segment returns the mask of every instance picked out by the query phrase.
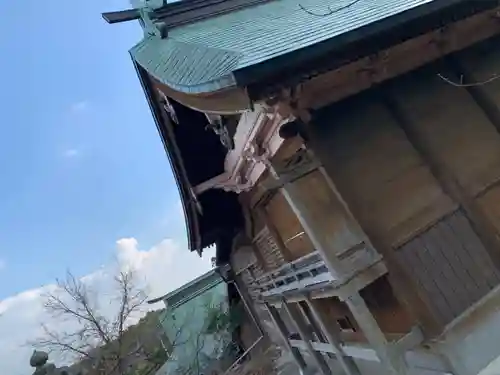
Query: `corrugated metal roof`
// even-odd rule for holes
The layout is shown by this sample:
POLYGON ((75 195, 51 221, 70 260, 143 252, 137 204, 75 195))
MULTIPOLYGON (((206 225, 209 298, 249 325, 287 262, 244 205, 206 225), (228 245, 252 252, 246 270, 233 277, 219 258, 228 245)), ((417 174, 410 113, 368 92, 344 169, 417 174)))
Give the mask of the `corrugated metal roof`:
POLYGON ((235 81, 232 72, 315 44, 338 36, 436 0, 274 0, 270 2, 168 30, 168 38, 147 37, 132 49, 131 53, 138 63, 159 80, 169 86, 184 92, 196 93, 213 91, 234 85, 235 81))

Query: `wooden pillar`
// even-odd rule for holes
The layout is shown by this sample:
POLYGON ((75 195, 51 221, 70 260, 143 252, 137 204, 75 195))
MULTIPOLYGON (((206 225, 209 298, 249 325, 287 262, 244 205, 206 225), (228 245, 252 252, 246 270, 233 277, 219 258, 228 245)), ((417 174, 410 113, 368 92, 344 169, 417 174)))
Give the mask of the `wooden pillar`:
POLYGON ((317 336, 319 341, 321 342, 328 341, 327 338, 324 333, 322 328, 319 324, 317 320, 312 312, 310 307, 307 303, 306 299, 308 295, 304 296, 304 301, 302 301, 298 302, 300 308, 306 319, 310 324, 312 328, 313 333, 317 336))
MULTIPOLYGON (((293 183, 287 183, 286 175, 281 191, 316 249, 321 256, 333 277, 339 280, 344 280, 349 273, 336 255, 336 251, 328 240, 323 231, 317 229, 319 225, 315 222, 315 218, 308 207, 301 198, 301 192, 295 187, 293 183)), ((346 301, 358 323, 389 373, 396 375, 406 374, 406 370, 399 360, 394 356, 388 354, 387 342, 375 319, 364 303, 364 302, 358 291, 353 291, 349 301, 346 301)), ((282 177, 272 163, 268 161, 268 167, 271 173, 278 181, 282 181, 282 177)), ((344 208, 343 214, 346 214, 345 202, 341 202, 337 205, 344 208)), ((312 154, 308 153, 311 158, 313 163, 317 162, 312 154)), ((346 219, 349 224, 353 223, 351 219, 348 215, 346 219)), ((339 194, 334 194, 338 200, 339 194)))
POLYGON ((344 371, 346 375, 361 375, 359 369, 354 361, 351 357, 346 356, 342 348, 341 340, 336 334, 332 328, 331 325, 327 324, 323 318, 321 312, 317 308, 313 300, 306 296, 306 301, 309 307, 314 318, 318 323, 323 333, 326 337, 329 343, 331 344, 335 351, 335 355, 340 365, 344 371))
POLYGON ((403 131, 409 141, 429 168, 434 177, 440 184, 444 192, 457 202, 463 209, 470 220, 473 227, 476 233, 483 243, 496 266, 500 268, 500 244, 496 235, 496 231, 489 219, 479 208, 475 202, 473 197, 465 190, 453 175, 449 172, 447 167, 438 159, 427 145, 426 141, 415 131, 416 125, 409 117, 395 98, 391 88, 388 86, 381 95, 387 108, 403 131))
POLYGON ((289 333, 284 323, 276 310, 273 306, 269 306, 266 302, 264 305, 269 314, 281 337, 286 349, 290 352, 295 363, 299 369, 302 374, 307 373, 307 365, 304 359, 297 348, 292 347, 289 338, 289 333))
POLYGON ((482 85, 475 85, 476 79, 473 73, 466 68, 456 56, 451 56, 446 59, 447 64, 456 76, 461 77, 464 82, 463 87, 469 94, 500 134, 500 111, 494 100, 487 94, 482 85))
POLYGON ((383 333, 366 305, 364 300, 358 293, 347 298, 345 301, 365 336, 375 350, 381 362, 391 375, 399 375, 408 374, 408 369, 404 361, 403 356, 398 353, 393 347, 389 346, 383 333))
POLYGON ((285 309, 290 317, 294 325, 295 325, 311 356, 318 367, 318 370, 324 375, 331 375, 331 371, 328 365, 325 360, 320 353, 315 350, 312 345, 313 338, 311 333, 305 323, 302 315, 297 304, 293 303, 289 303, 282 301, 283 305, 285 309))
MULTIPOLYGON (((336 255, 336 251, 332 248, 325 235, 326 234, 316 230, 316 225, 314 216, 310 213, 308 208, 301 199, 301 193, 293 183, 286 183, 280 188, 281 192, 285 198, 313 244, 315 248, 320 254, 333 277, 340 280, 346 276, 347 272, 343 267, 339 259, 336 255)), ((269 163, 268 167, 272 175, 279 181, 281 177, 272 163, 269 163)))
POLYGON ((257 328, 261 336, 267 336, 257 315, 257 313, 253 305, 252 300, 246 288, 240 288, 236 280, 232 281, 242 300, 245 307, 253 322, 257 328))
POLYGON ((373 230, 368 222, 359 213, 359 208, 351 204, 356 201, 347 189, 340 190, 334 182, 335 176, 335 167, 328 158, 328 151, 325 147, 325 143, 321 142, 321 134, 317 133, 318 124, 312 124, 309 128, 308 145, 315 151, 324 155, 324 160, 320 160, 322 164, 320 171, 325 178, 331 190, 343 207, 353 226, 361 233, 366 244, 375 249, 383 255, 383 259, 389 271, 389 280, 397 298, 407 310, 415 320, 421 323, 426 333, 433 336, 442 332, 442 327, 436 317, 428 307, 423 296, 419 294, 420 289, 404 270, 394 254, 392 247, 380 236, 373 230), (329 168, 327 171, 327 162, 329 168))

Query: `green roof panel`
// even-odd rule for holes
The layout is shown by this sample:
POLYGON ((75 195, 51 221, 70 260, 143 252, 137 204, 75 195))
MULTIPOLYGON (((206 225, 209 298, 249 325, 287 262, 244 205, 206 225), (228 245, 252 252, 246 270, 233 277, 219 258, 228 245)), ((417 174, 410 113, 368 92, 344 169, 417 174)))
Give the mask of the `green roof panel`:
POLYGON ((195 93, 209 92, 236 85, 233 72, 312 45, 331 39, 373 23, 432 2, 439 3, 444 0, 274 0, 268 2, 171 29, 165 39, 149 35, 131 50, 132 57, 152 75, 167 85, 182 92, 195 93))
POLYGON ((211 47, 207 45, 183 42, 170 37, 163 39, 153 36, 148 36, 130 50, 134 60, 150 74, 161 82, 181 92, 194 93, 215 91, 235 84, 232 71, 238 68, 242 54, 234 51, 211 47))

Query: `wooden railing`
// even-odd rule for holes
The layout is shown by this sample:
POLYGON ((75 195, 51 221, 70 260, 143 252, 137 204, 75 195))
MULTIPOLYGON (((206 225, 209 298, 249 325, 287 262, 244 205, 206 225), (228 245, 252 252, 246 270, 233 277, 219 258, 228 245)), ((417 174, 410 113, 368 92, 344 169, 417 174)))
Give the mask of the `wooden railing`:
POLYGON ((362 271, 381 261, 382 257, 376 251, 371 248, 361 244, 347 251, 340 257, 341 263, 346 272, 342 278, 336 278, 329 272, 328 268, 318 252, 313 252, 292 262, 287 263, 280 267, 272 271, 265 273, 254 281, 254 286, 260 290, 262 298, 265 298, 285 294, 309 291, 313 289, 335 289, 350 280, 353 276, 362 271))

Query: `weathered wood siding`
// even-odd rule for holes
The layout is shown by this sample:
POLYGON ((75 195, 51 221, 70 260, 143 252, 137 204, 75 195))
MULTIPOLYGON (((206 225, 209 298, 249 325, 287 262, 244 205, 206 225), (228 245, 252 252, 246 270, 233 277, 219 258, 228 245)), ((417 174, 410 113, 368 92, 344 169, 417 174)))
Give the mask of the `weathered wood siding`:
MULTIPOLYGON (((328 241, 338 254, 348 250, 362 242, 361 238, 352 230, 338 205, 338 201, 334 198, 333 193, 323 175, 319 171, 315 171, 293 182, 300 194, 301 198, 311 211, 315 226, 318 230, 325 234, 328 241)), ((269 201, 265 203, 264 208, 269 221, 268 225, 274 227, 276 236, 286 251, 285 257, 289 260, 295 260, 314 251, 314 247, 295 214, 283 195, 278 190, 269 201)))
MULTIPOLYGON (((264 232, 259 235, 257 246, 266 260, 266 268, 271 269, 276 267, 280 262, 276 261, 274 254, 279 249, 283 255, 282 261, 291 261, 307 255, 315 250, 311 241, 289 203, 279 189, 266 194, 261 191, 259 185, 250 193, 260 198, 251 200, 255 205, 252 215, 262 217, 264 232)), ((292 182, 305 204, 310 210, 315 228, 324 233, 331 246, 339 254, 361 243, 362 239, 349 225, 336 197, 324 176, 320 171, 316 170, 292 182)), ((292 141, 287 141, 274 158, 273 162, 281 162, 293 156, 302 144, 292 141)))
POLYGON ((323 233, 331 247, 338 255, 363 242, 363 239, 356 233, 346 217, 338 200, 325 178, 318 169, 315 171, 293 182, 296 189, 300 192, 300 196, 302 200, 308 208, 311 214, 311 219, 316 229, 323 233))
MULTIPOLYGON (((427 67, 391 82, 389 87, 376 88, 320 111, 311 130, 313 148, 361 224, 405 271, 419 295, 444 326, 500 283, 500 276, 495 262, 500 248, 497 243, 500 235, 500 133, 500 80, 471 89, 450 84, 443 77, 459 81, 449 64, 427 67), (390 99, 387 103, 382 97, 387 94, 390 99)), ((498 73, 500 54, 490 43, 490 48, 479 47, 460 54, 455 58, 474 74, 476 80, 483 81, 498 73)))
MULTIPOLYGON (((410 331, 415 322, 401 304, 396 298, 386 277, 385 276, 380 278, 362 290, 361 294, 368 306, 381 329, 388 339, 396 339, 401 337, 410 331)), ((332 329, 336 329, 344 341, 366 341, 365 337, 354 317, 345 303, 336 298, 331 298, 317 299, 313 300, 314 305, 319 313, 332 329), (354 331, 342 330, 338 321, 347 318, 353 327, 354 331)))
POLYGON ((252 193, 260 197, 251 201, 253 205, 250 209, 250 213, 255 229, 253 236, 254 245, 259 253, 259 257, 263 267, 267 270, 273 270, 288 262, 299 258, 308 254, 314 250, 312 243, 285 198, 278 190, 266 195, 259 190, 259 186, 257 186, 252 193))
POLYGON ((433 309, 438 315, 443 324, 448 323, 500 283, 500 274, 493 264, 486 250, 461 209, 444 218, 435 225, 398 249, 397 254, 407 272, 412 275, 429 297, 433 309))
POLYGON ((385 334, 388 339, 397 339, 408 333, 416 323, 414 319, 396 297, 386 275, 385 275, 363 289, 360 293, 381 329, 385 334))
POLYGON ((265 211, 270 221, 275 228, 277 235, 279 235, 290 256, 290 260, 294 260, 310 253, 314 249, 312 244, 296 216, 290 207, 284 196, 279 191, 278 190, 265 206, 265 211))
POLYGON ((327 112, 317 122, 322 124, 318 134, 319 148, 315 151, 323 161, 328 171, 333 173, 334 181, 361 218, 391 246, 396 246, 411 238, 417 230, 425 229, 428 225, 454 209, 456 205, 442 190, 438 183, 387 110, 371 96, 365 95, 349 100, 327 112))

